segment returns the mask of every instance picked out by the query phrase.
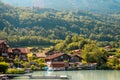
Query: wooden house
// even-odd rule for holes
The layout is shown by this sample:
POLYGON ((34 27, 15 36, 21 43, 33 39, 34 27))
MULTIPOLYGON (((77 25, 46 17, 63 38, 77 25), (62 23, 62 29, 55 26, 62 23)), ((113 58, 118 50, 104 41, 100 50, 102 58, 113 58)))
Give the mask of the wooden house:
POLYGON ((64 70, 68 68, 69 67, 69 63, 67 62, 47 62, 48 70, 64 70))
POLYGON ((13 56, 15 59, 15 56, 19 56, 20 60, 27 60, 27 55, 29 52, 30 51, 26 48, 15 48, 11 51, 13 51, 13 56))
POLYGON ((6 41, 4 40, 0 40, 0 56, 7 57, 8 55, 8 49, 9 47, 6 41))
POLYGON ((105 46, 104 48, 106 51, 110 51, 113 47, 108 45, 109 46, 105 46))
POLYGON ((71 55, 70 63, 71 62, 82 62, 83 58, 81 56, 77 55, 71 55))
POLYGON ((44 53, 38 53, 33 55, 37 58, 43 58, 44 59, 48 56, 44 53))
POLYGON ((68 55, 63 53, 57 53, 46 57, 45 59, 48 63, 49 61, 54 62, 59 62, 68 61, 69 63, 69 61, 71 57, 71 56, 68 55))
POLYGON ((77 50, 73 50, 72 53, 74 55, 81 55, 82 51, 81 49, 75 49, 77 50))
POLYGON ((63 53, 55 53, 57 54, 50 55, 45 58, 46 62, 47 62, 48 70, 50 69, 57 70, 64 70, 69 67, 69 61, 71 57, 71 56, 68 55, 63 53))
POLYGON ((8 54, 9 58, 13 58, 13 53, 12 48, 9 47, 8 50, 8 54))
POLYGON ((41 52, 43 53, 37 53, 33 55, 37 58, 44 58, 44 59, 48 56, 50 56, 54 54, 61 54, 63 52, 59 51, 49 50, 45 51, 41 52))

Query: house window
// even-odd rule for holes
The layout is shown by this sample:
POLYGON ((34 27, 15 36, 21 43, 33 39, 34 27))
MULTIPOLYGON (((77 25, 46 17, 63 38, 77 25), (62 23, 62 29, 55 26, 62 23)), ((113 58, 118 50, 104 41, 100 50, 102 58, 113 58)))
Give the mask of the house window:
POLYGON ((25 57, 25 55, 22 55, 22 57, 25 57))
POLYGON ((28 60, 25 58, 23 58, 23 60, 28 60))
POLYGON ((61 56, 61 59, 63 59, 63 56, 61 56))
POLYGON ((9 54, 5 53, 2 53, 2 56, 7 56, 9 54))
POLYGON ((54 59, 56 61, 59 59, 54 59))
POLYGON ((20 54, 20 51, 16 50, 15 49, 14 54, 20 54))
POLYGON ((0 51, 2 51, 2 48, 0 48, 0 51))
POLYGON ((13 57, 13 55, 10 55, 10 57, 13 57))

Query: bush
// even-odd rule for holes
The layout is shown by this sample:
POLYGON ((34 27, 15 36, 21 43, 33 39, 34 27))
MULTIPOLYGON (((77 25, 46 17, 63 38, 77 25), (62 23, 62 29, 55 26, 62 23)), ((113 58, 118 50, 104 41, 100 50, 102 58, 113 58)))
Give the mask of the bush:
POLYGON ((24 74, 24 69, 20 69, 14 68, 16 69, 13 68, 11 68, 7 70, 6 73, 9 74, 24 74))
POLYGON ((21 62, 14 62, 15 67, 20 67, 21 66, 21 62))
POLYGON ((9 64, 5 62, 0 62, 0 71, 1 73, 5 73, 9 66, 9 64))
POLYGON ((35 65, 31 65, 30 69, 31 68, 33 70, 35 70, 35 68, 36 70, 35 65))
POLYGON ((3 57, 0 57, 0 62, 3 62, 3 57))
POLYGON ((42 69, 47 66, 45 63, 41 63, 39 66, 41 70, 42 69))
POLYGON ((98 69, 106 70, 111 69, 106 65, 108 64, 103 64, 100 66, 98 66, 98 69))

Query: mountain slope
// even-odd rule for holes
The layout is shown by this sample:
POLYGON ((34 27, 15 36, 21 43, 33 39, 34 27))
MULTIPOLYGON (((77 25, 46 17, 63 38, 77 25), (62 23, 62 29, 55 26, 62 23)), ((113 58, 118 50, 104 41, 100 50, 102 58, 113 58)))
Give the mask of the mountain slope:
POLYGON ((0 2, 0 9, 1 13, 0 14, 0 38, 5 38, 9 40, 12 45, 17 44, 22 45, 20 44, 28 45, 32 45, 47 44, 45 45, 51 44, 55 44, 53 43, 57 41, 55 40, 61 40, 65 39, 67 35, 80 35, 86 38, 98 41, 99 42, 109 42, 113 41, 115 42, 119 42, 120 38, 120 34, 119 30, 120 30, 119 24, 120 26, 119 20, 120 22, 119 14, 106 15, 102 15, 84 11, 58 11, 53 9, 47 8, 41 8, 43 9, 37 8, 32 9, 28 8, 17 8, 4 4, 0 2), (53 40, 52 42, 50 41, 53 40))

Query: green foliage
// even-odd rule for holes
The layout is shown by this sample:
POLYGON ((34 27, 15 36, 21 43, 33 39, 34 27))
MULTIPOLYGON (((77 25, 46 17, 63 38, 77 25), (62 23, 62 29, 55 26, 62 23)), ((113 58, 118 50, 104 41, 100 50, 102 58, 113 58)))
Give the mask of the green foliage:
POLYGON ((22 62, 23 67, 25 68, 29 68, 29 62, 22 62))
POLYGON ((3 57, 0 57, 0 62, 3 62, 3 57))
POLYGON ((107 64, 107 66, 111 69, 120 69, 120 62, 118 58, 117 57, 113 57, 113 58, 108 59, 107 64))
POLYGON ((36 69, 35 65, 31 65, 30 67, 33 71, 34 70, 36 69))
POLYGON ((72 36, 67 36, 66 39, 57 44, 56 44, 54 48, 57 50, 59 50, 69 53, 73 52, 71 51, 77 49, 82 49, 84 46, 85 45, 92 42, 93 41, 86 41, 88 40, 83 38, 83 37, 76 35, 78 36, 74 35, 70 35, 72 36))
POLYGON ((38 66, 36 66, 36 68, 42 70, 42 68, 46 66, 45 61, 45 59, 40 58, 38 59, 32 60, 38 64, 38 66))
POLYGON ((89 62, 92 63, 97 63, 97 69, 106 69, 107 68, 106 64, 107 60, 107 55, 108 53, 102 49, 97 46, 97 44, 93 43, 95 44, 88 44, 84 46, 86 47, 84 47, 82 56, 89 64, 89 62))
POLYGON ((9 66, 9 64, 5 62, 0 62, 0 72, 1 72, 5 73, 9 66))
MULTIPOLYGON (((38 9, 34 9, 35 11, 29 8, 18 8, 12 7, 8 5, 4 4, 0 2, 1 3, 0 8, 0 38, 5 39, 5 38, 9 41, 11 46, 16 47, 20 46, 43 45, 54 45, 58 42, 56 40, 62 40, 66 38, 66 42, 65 43, 69 44, 69 43, 78 41, 77 36, 74 36, 72 39, 70 35, 74 34, 79 35, 83 35, 83 37, 90 39, 99 41, 99 45, 101 46, 105 46, 107 44, 104 44, 108 41, 109 44, 114 45, 112 46, 118 47, 120 46, 119 39, 120 41, 119 23, 120 17, 119 19, 119 14, 112 14, 104 15, 96 14, 84 11, 78 11, 74 12, 70 11, 59 11, 51 9, 44 9, 40 10, 38 9), (109 43, 109 42, 113 42, 111 43, 109 43)), ((78 46, 81 48, 84 46, 78 46)))
POLYGON ((10 68, 5 72, 8 74, 24 74, 24 69, 11 68, 10 68))

